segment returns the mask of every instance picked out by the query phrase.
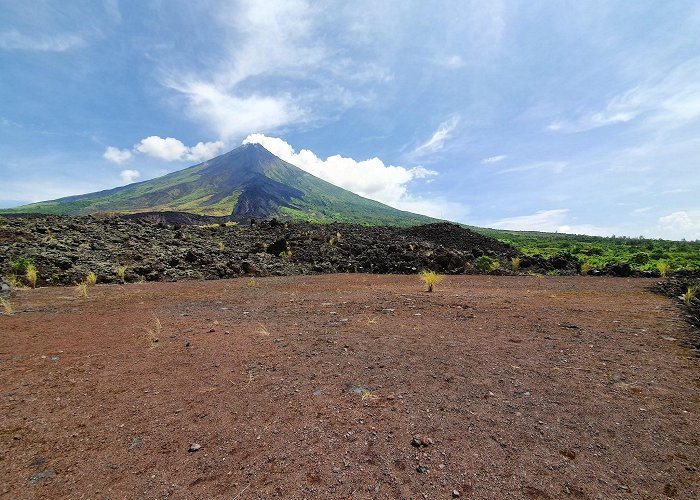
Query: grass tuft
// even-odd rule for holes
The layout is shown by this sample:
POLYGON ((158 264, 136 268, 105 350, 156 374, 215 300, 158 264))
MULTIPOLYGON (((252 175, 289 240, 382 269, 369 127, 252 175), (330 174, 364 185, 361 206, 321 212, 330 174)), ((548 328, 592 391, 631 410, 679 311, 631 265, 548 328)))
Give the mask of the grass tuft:
POLYGON ((700 287, 696 285, 694 286, 688 286, 686 293, 683 296, 684 303, 689 306, 692 301, 697 295, 700 288, 700 287))
POLYGON ((8 316, 13 314, 13 310, 10 302, 9 299, 0 298, 0 305, 3 309, 3 313, 8 316))
POLYGON ((436 272, 424 270, 420 275, 420 279, 426 284, 427 288, 427 292, 433 292, 434 286, 437 283, 442 280, 442 276, 438 275, 436 272))
POLYGON ((97 277, 95 273, 91 271, 86 275, 85 281, 83 282, 85 282, 87 286, 93 286, 95 285, 97 281, 97 277))
POLYGON ((657 268, 659 272, 661 277, 666 277, 670 271, 671 266, 670 265, 670 264, 664 261, 659 261, 657 264, 657 268))
POLYGON ((88 296, 88 286, 86 282, 82 282, 77 284, 76 285, 76 291, 79 297, 82 297, 87 298, 88 296))
POLYGON ((591 269, 592 268, 590 264, 586 262, 583 262, 580 267, 580 274, 583 276, 588 275, 591 269))
POLYGON ((520 258, 516 256, 511 259, 511 264, 513 272, 518 272, 520 265, 520 258))
POLYGON ((32 288, 36 288, 37 274, 37 270, 33 262, 26 265, 25 277, 32 288))
POLYGON ((125 282, 125 275, 127 267, 125 265, 123 266, 118 266, 116 269, 116 273, 120 280, 123 285, 125 282))

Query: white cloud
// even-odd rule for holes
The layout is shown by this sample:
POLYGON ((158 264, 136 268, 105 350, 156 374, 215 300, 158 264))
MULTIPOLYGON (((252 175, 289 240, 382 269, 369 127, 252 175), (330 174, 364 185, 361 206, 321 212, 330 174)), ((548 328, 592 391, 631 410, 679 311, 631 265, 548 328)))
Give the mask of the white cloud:
POLYGON ((502 161, 508 157, 505 155, 498 155, 496 156, 488 157, 481 160, 480 164, 491 164, 496 163, 502 161))
POLYGON ((422 158, 441 151, 444 147, 446 142, 452 135, 459 122, 459 116, 453 116, 453 117, 441 123, 438 128, 427 141, 415 148, 408 156, 415 159, 422 158))
POLYGON ((198 162, 209 159, 218 154, 224 147, 224 143, 220 141, 204 143, 200 142, 196 145, 192 147, 188 147, 179 140, 171 137, 163 138, 156 136, 150 136, 143 139, 134 146, 134 150, 155 158, 166 161, 180 161, 184 160, 198 162))
POLYGON ((103 154, 103 158, 116 164, 120 164, 129 160, 134 156, 131 151, 126 149, 122 150, 112 146, 108 146, 103 154))
POLYGON ((136 178, 140 177, 140 171, 131 169, 121 170, 120 175, 121 179, 123 183, 128 184, 132 183, 136 178))
POLYGON ((633 87, 609 100, 603 110, 583 113, 573 118, 553 121, 548 127, 550 131, 571 133, 590 130, 596 128, 635 121, 648 126, 674 129, 700 117, 700 57, 686 61, 669 72, 633 87))
POLYGON ((569 214, 569 209, 553 209, 551 210, 540 210, 533 214, 505 218, 485 224, 484 226, 499 229, 505 229, 525 231, 558 232, 563 233, 608 236, 616 233, 616 229, 609 227, 605 227, 588 224, 571 224, 566 222, 569 214))
POLYGON ((488 224, 488 227, 499 229, 506 229, 530 231, 538 231, 553 232, 557 231, 559 227, 564 225, 569 209, 554 209, 552 210, 543 210, 539 211, 534 214, 504 218, 488 224))
POLYGON ((250 95, 242 97, 218 85, 193 79, 188 79, 180 82, 170 82, 170 87, 180 92, 186 99, 186 109, 189 116, 195 120, 204 123, 223 139, 232 139, 252 130, 271 130, 297 120, 303 120, 304 112, 296 106, 289 95, 272 96, 250 95))
POLYGON ((24 34, 12 28, 11 30, 0 33, 0 49, 7 50, 23 50, 34 51, 57 52, 63 52, 84 46, 86 42, 82 37, 74 34, 63 34, 49 35, 45 34, 31 35, 24 34))
POLYGON ((408 186, 411 181, 422 179, 437 175, 436 172, 420 167, 407 168, 400 166, 385 165, 379 158, 373 158, 360 161, 338 155, 331 156, 323 160, 310 150, 302 149, 297 153, 292 146, 280 138, 268 137, 262 134, 251 134, 242 143, 259 143, 273 154, 313 175, 364 197, 372 199, 400 209, 436 217, 455 219, 465 216, 468 212, 466 206, 456 203, 452 203, 440 198, 424 198, 415 196, 409 193, 408 186))
POLYGON ((694 210, 692 211, 682 211, 674 212, 668 215, 659 218, 657 228, 659 234, 664 238, 676 240, 684 239, 691 240, 700 240, 700 210, 694 210))

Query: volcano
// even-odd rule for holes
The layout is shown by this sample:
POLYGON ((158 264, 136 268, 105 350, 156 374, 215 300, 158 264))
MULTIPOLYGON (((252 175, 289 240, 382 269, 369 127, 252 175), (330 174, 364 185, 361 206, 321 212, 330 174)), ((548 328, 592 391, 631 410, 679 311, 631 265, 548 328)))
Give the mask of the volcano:
POLYGON ((83 215, 99 213, 131 214, 149 212, 183 212, 203 216, 219 217, 238 222, 271 218, 304 220, 314 222, 345 222, 374 225, 407 226, 436 222, 432 218, 395 209, 376 201, 367 199, 322 180, 279 158, 258 144, 245 144, 229 152, 204 162, 161 177, 108 190, 31 204, 0 211, 0 213, 37 213, 61 215, 83 215))

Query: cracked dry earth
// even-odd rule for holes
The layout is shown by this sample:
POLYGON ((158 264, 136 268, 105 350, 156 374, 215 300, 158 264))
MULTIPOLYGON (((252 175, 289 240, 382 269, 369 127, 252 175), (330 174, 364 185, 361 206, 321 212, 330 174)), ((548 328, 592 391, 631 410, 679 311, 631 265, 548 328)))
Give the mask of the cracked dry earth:
POLYGON ((674 301, 649 291, 651 282, 634 278, 447 276, 432 294, 424 293, 415 276, 325 275, 233 280, 95 286, 81 299, 72 287, 22 290, 13 298, 14 316, 0 316, 0 498, 354 498, 541 498, 699 498, 699 362, 682 343, 692 332, 674 301))

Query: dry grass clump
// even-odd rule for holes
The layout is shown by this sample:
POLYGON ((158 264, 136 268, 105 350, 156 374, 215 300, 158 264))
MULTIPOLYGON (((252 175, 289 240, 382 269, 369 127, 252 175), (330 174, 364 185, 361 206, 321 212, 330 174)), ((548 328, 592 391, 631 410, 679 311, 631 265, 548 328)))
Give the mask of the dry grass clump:
POLYGON ((661 277, 666 277, 667 275, 670 271, 670 264, 664 261, 661 261, 657 263, 657 268, 659 272, 661 277))
POLYGON ((127 267, 125 265, 123 266, 118 266, 116 269, 116 273, 123 285, 125 282, 125 275, 127 267))
POLYGON ((13 314, 13 310, 10 302, 9 299, 0 298, 0 305, 3 309, 3 313, 8 316, 13 314))
POLYGON ((697 295, 700 288, 700 287, 696 285, 694 286, 688 286, 687 290, 685 294, 683 294, 683 297, 684 303, 689 306, 692 301, 697 295))
POLYGON ((518 272, 520 265, 520 258, 516 256, 511 259, 511 264, 513 272, 518 272))
POLYGON ((25 277, 32 288, 36 288, 37 274, 37 269, 33 263, 29 263, 26 267, 25 273, 25 277))
POLYGON ((581 264, 580 270, 580 274, 583 276, 588 275, 591 269, 591 265, 589 263, 585 262, 581 264))
POLYGON ((88 286, 93 286, 95 285, 97 281, 97 277, 95 273, 91 271, 86 275, 85 281, 84 281, 87 285, 88 286))
POLYGON ((159 338, 161 334, 162 328, 161 322, 158 317, 154 315, 153 318, 153 325, 149 328, 143 328, 146 332, 146 339, 148 343, 149 348, 153 349, 158 346, 159 338))
POLYGON ((82 297, 87 298, 88 296, 88 287, 87 283, 83 281, 84 282, 77 283, 76 286, 76 291, 79 297, 82 297))
POLYGON ((427 288, 427 292, 433 292, 434 286, 437 283, 442 280, 442 276, 439 275, 433 271, 423 270, 420 275, 420 279, 426 284, 427 288))

